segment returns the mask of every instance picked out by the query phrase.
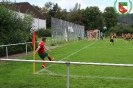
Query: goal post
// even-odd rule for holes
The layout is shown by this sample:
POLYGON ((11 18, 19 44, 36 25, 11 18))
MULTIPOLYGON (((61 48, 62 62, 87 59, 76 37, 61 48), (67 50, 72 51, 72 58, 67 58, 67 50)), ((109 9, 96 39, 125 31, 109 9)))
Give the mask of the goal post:
POLYGON ((100 30, 96 29, 94 30, 88 30, 87 31, 86 30, 87 34, 88 41, 93 40, 99 40, 100 38, 100 30))

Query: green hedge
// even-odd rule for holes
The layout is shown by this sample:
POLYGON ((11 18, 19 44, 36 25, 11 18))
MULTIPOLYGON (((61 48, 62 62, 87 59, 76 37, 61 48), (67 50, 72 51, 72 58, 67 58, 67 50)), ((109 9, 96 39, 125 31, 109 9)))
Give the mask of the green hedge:
POLYGON ((106 34, 110 35, 112 33, 116 33, 118 35, 116 36, 121 36, 123 32, 124 33, 133 33, 133 28, 131 26, 125 25, 117 25, 115 26, 110 28, 106 33, 106 34))
MULTIPOLYGON (((11 6, 9 8, 8 4, 6 5, 0 5, 0 45, 14 44, 18 43, 31 42, 31 38, 30 31, 32 27, 33 17, 33 16, 29 14, 30 15, 25 15, 24 18, 22 18, 18 15, 20 14, 15 13, 13 10, 9 10, 15 7, 11 6)), ((25 45, 20 45, 16 46, 9 46, 8 49, 8 53, 9 55, 19 53, 25 52, 25 45)), ((0 47, 0 57, 3 56, 7 55, 6 54, 6 48, 4 47, 0 47)), ((32 47, 31 45, 28 45, 28 49, 29 51, 33 48, 32 47)))
MULTIPOLYGON (((27 52, 26 51, 26 44, 19 44, 21 45, 17 45, 7 46, 8 50, 8 55, 16 54, 21 53, 27 52)), ((0 52, 1 50, 0 54, 0 57, 5 56, 6 56, 6 46, 2 46, 4 47, 0 47, 0 52)), ((32 51, 33 47, 32 47, 31 43, 27 43, 27 51, 32 51)), ((30 40, 29 42, 31 42, 30 40)), ((23 43, 25 43, 24 41, 23 43)), ((19 42, 18 41, 18 43, 19 43, 19 42)), ((21 41, 21 43, 22 43, 22 42, 21 41)))
POLYGON ((38 37, 51 37, 51 29, 39 29, 37 32, 38 37))

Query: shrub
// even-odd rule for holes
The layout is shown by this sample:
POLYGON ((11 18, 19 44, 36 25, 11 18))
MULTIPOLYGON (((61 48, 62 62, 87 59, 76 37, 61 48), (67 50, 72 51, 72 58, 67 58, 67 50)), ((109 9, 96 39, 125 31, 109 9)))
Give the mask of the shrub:
POLYGON ((122 33, 133 33, 133 31, 132 27, 124 25, 117 25, 115 26, 110 28, 108 32, 108 34, 113 33, 115 33, 119 36, 121 36, 122 33))
MULTIPOLYGON (((11 10, 10 9, 8 5, 8 4, 6 5, 0 5, 0 45, 5 45, 10 44, 21 43, 28 42, 30 39, 30 28, 32 28, 32 24, 31 24, 33 20, 33 16, 31 15, 25 15, 24 18, 21 18, 18 13, 15 12, 11 10)), ((20 45, 18 46, 10 46, 8 52, 9 50, 9 55, 12 54, 18 53, 25 52, 25 45, 20 45)), ((4 56, 6 52, 4 51, 6 50, 5 47, 1 47, 0 49, 1 53, 0 51, 0 56, 4 56)), ((28 50, 31 50, 32 47, 28 45, 28 50)), ((12 7, 13 9, 13 6, 12 7)))
POLYGON ((37 31, 38 37, 51 37, 51 29, 45 29, 47 30, 43 29, 40 29, 37 31))

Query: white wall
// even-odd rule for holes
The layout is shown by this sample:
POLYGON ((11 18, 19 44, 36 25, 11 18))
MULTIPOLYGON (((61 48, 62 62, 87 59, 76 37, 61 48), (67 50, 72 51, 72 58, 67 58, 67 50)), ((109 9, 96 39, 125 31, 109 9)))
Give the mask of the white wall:
MULTIPOLYGON (((34 18, 33 25, 32 23, 33 27, 32 29, 37 30, 41 28, 47 29, 46 28, 46 20, 38 19, 39 18, 34 18)), ((24 18, 24 14, 19 12, 19 15, 23 18, 24 18)))
POLYGON ((39 18, 34 18, 34 22, 33 23, 34 29, 38 30, 38 29, 42 28, 46 29, 46 20, 38 19, 39 18))

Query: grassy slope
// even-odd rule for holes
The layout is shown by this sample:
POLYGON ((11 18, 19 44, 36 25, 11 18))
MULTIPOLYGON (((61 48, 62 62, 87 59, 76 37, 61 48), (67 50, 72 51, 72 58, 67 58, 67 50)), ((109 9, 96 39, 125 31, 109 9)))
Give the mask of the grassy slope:
MULTIPOLYGON (((107 39, 105 40, 96 42, 94 41, 89 42, 87 41, 82 41, 69 44, 63 47, 57 48, 52 50, 52 53, 49 54, 54 57, 56 61, 64 59, 63 60, 63 61, 90 62, 113 63, 133 64, 132 56, 133 57, 132 51, 133 53, 133 49, 132 47, 133 41, 129 42, 119 39, 115 42, 115 46, 109 45, 109 40, 107 39), (74 53, 73 55, 69 57, 70 53, 71 54, 74 53), (75 53, 77 50, 79 50, 79 52, 75 53), (84 49, 85 46, 89 46, 85 48, 84 49), (68 58, 64 58, 67 57, 68 55, 68 58)), ((47 70, 43 71, 38 74, 32 74, 32 63, 18 62, 7 62, 0 64, 0 88, 65 88, 66 86, 66 77, 63 75, 66 75, 66 65, 62 65, 58 64, 51 65, 50 63, 47 63, 47 70), (51 71, 51 76, 50 74, 48 71, 51 71)), ((70 68, 70 88, 132 88, 133 84, 133 74, 132 76, 133 71, 132 68, 118 67, 101 66, 97 66, 71 65, 70 68)), ((41 69, 41 63, 36 63, 36 71, 40 71, 41 69)), ((21 58, 23 59, 32 59, 32 55, 27 56, 21 58)), ((40 60, 40 59, 37 54, 36 59, 40 60)))

